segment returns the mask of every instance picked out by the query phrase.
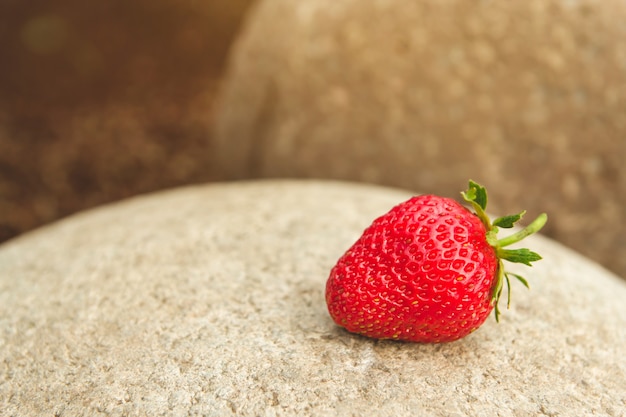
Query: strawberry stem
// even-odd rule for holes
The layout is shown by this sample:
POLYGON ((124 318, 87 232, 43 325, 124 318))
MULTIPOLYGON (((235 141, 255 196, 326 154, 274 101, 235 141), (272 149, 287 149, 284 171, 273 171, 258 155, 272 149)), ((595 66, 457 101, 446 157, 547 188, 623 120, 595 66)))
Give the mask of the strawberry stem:
POLYGON ((507 308, 509 308, 511 299, 510 276, 517 278, 520 282, 528 288, 528 283, 522 276, 504 271, 503 260, 532 266, 532 262, 542 259, 540 255, 527 249, 503 249, 507 246, 514 244, 539 231, 547 223, 547 215, 543 212, 525 228, 509 236, 498 239, 497 234, 500 228, 511 228, 521 219, 525 212, 498 218, 492 222, 486 213, 487 195, 485 188, 470 179, 468 190, 461 193, 465 201, 471 204, 477 216, 486 227, 486 240, 494 249, 498 260, 498 264, 492 294, 492 301, 494 305, 495 320, 499 323, 500 310, 498 304, 505 282, 507 286, 507 308))
POLYGON ((498 240, 495 244, 499 247, 505 247, 518 242, 527 237, 537 232, 546 224, 547 220, 547 213, 542 213, 534 220, 530 224, 520 231, 511 235, 498 240))

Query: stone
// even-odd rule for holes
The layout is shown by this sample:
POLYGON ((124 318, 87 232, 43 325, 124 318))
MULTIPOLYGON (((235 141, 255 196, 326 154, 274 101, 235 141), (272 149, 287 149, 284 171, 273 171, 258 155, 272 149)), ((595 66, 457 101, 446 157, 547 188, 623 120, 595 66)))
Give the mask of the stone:
POLYGON ((485 184, 493 197, 492 208, 500 212, 515 212, 525 208, 534 214, 546 210, 553 216, 544 233, 586 255, 621 275, 626 277, 626 224, 622 221, 626 204, 626 111, 626 3, 619 0, 535 0, 520 2, 494 2, 370 0, 337 2, 333 0, 261 0, 250 16, 234 47, 217 108, 215 165, 230 178, 267 177, 311 177, 355 180, 444 195, 457 195, 469 178, 485 184))
POLYGON ((626 403, 626 309, 626 284, 603 268, 548 238, 533 235, 525 242, 545 257, 531 269, 524 271, 532 290, 516 285, 511 309, 504 312, 500 325, 491 318, 478 331, 454 343, 435 345, 380 341, 349 334, 331 322, 324 300, 324 286, 331 266, 374 218, 411 195, 406 191, 331 181, 281 181, 221 183, 183 188, 135 198, 81 213, 0 245, 0 407, 4 415, 106 416, 155 415, 253 416, 260 415, 364 415, 399 416, 530 415, 623 416, 626 403))

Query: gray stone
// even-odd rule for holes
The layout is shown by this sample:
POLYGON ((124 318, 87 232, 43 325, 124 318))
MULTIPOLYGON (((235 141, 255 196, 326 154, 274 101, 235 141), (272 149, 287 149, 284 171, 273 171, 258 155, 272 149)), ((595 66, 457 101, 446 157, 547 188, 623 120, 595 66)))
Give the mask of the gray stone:
POLYGON ((111 416, 168 415, 368 415, 407 416, 496 415, 623 416, 626 403, 626 308, 626 284, 605 270, 552 240, 534 235, 526 243, 544 255, 544 260, 525 272, 533 290, 515 287, 512 309, 505 312, 499 325, 491 318, 478 331, 457 342, 437 346, 373 340, 352 335, 335 326, 325 309, 324 286, 330 268, 373 218, 410 196, 407 192, 371 186, 315 181, 259 181, 190 187, 132 199, 79 214, 0 246, 0 411, 7 416, 55 415, 60 416, 101 415, 111 416))
POLYGON ((492 207, 500 212, 548 210, 552 217, 545 234, 576 249, 621 275, 626 277, 626 223, 622 221, 626 204, 626 31, 626 3, 620 0, 541 0, 497 2, 370 0, 348 1, 320 0, 262 0, 251 15, 233 51, 216 118, 216 164, 232 178, 261 177, 309 177, 357 180, 447 195, 457 194, 469 177, 486 185, 493 198, 492 207))

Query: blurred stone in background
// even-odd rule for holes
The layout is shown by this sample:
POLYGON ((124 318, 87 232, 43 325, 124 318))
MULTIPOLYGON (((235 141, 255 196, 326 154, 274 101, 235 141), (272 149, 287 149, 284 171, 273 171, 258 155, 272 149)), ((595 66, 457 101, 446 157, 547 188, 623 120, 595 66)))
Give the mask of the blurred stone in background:
POLYGON ((6 0, 0 7, 0 242, 74 212, 133 195, 190 183, 243 178, 281 176, 334 178, 364 181, 455 196, 470 177, 485 184, 491 192, 491 211, 501 213, 528 208, 530 217, 545 209, 552 216, 545 232, 626 277, 626 226, 622 221, 626 199, 626 112, 626 5, 618 0, 594 1, 460 2, 373 0, 333 2, 329 0, 261 0, 248 16, 234 52, 219 103, 216 96, 230 46, 253 0, 197 2, 168 0, 91 3, 76 0, 28 1, 6 0))
POLYGON ((618 0, 597 1, 533 0, 522 2, 494 2, 367 0, 337 2, 333 0, 263 0, 258 4, 236 44, 222 93, 217 107, 215 163, 229 178, 264 177, 315 177, 357 180, 458 197, 469 177, 486 185, 491 197, 490 210, 501 215, 527 208, 531 217, 545 210, 551 217, 544 232, 626 277, 626 224, 624 220, 626 198, 626 3, 618 0))
POLYGON ((221 75, 230 43, 251 0, 227 0, 203 2, 168 0, 86 2, 77 0, 33 1, 4 0, 0 7, 0 242, 33 228, 80 210, 133 195, 183 184, 221 179, 210 164, 212 151, 210 133, 215 87, 221 75))

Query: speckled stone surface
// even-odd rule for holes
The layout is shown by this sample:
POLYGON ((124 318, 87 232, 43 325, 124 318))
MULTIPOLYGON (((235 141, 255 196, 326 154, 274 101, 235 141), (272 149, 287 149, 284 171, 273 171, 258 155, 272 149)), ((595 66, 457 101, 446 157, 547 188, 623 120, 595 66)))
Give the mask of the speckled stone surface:
POLYGON ((217 116, 217 164, 233 178, 287 176, 350 179, 451 195, 463 188, 469 177, 485 184, 490 191, 494 209, 509 213, 523 208, 545 210, 554 215, 544 233, 580 251, 621 275, 626 277, 626 224, 622 221, 626 199, 626 43, 626 2, 619 0, 537 0, 505 2, 366 0, 262 0, 251 15, 234 49, 217 116))
POLYGON ((515 286, 513 306, 497 325, 491 317, 477 332, 457 342, 440 345, 424 345, 372 340, 352 335, 335 326, 326 310, 323 293, 329 269, 372 219, 410 196, 407 192, 371 186, 331 182, 260 181, 190 187, 136 198, 79 214, 0 246, 0 413, 9 416, 97 416, 188 415, 219 416, 297 415, 466 416, 502 415, 513 416, 623 416, 626 405, 626 308, 626 284, 604 269, 549 239, 533 235, 526 243, 545 257, 526 273, 533 290, 515 286))

